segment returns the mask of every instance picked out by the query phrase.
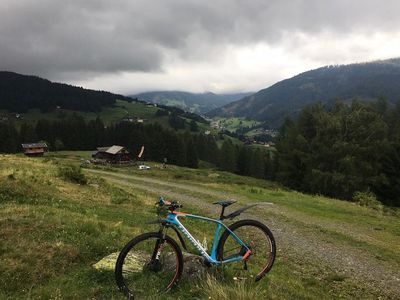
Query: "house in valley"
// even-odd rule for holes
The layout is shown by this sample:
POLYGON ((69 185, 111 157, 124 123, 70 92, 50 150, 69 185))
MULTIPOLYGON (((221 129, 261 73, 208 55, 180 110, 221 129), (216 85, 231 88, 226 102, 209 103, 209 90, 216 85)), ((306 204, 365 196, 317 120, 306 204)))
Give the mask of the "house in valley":
POLYGON ((126 148, 116 145, 112 145, 114 146, 106 147, 98 147, 96 151, 92 154, 92 160, 95 162, 101 161, 109 163, 127 163, 131 161, 131 156, 129 152, 126 148))
POLYGON ((46 152, 48 147, 47 147, 46 143, 23 143, 22 146, 24 153, 27 156, 43 156, 44 152, 46 152))

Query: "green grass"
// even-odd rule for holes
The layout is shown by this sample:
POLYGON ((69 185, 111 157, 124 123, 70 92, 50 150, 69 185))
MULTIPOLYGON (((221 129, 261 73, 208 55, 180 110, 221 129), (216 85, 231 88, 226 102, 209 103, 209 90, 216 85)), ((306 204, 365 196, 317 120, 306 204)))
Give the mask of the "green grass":
POLYGON ((234 117, 236 118, 216 118, 216 120, 219 120, 221 126, 222 126, 227 130, 233 132, 234 132, 239 129, 245 127, 252 127, 257 125, 261 123, 260 122, 253 120, 248 120, 244 118, 240 118, 234 117))
POLYGON ((255 129, 254 129, 246 133, 246 136, 251 137, 253 137, 264 133, 264 130, 261 128, 257 128, 255 129))
MULTIPOLYGON (((220 269, 212 268, 208 270, 209 276, 203 281, 195 281, 184 278, 173 292, 162 296, 163 299, 291 299, 381 298, 390 298, 385 290, 376 290, 367 282, 363 282, 343 271, 332 260, 328 263, 309 253, 299 251, 282 237, 279 230, 286 230, 296 239, 315 242, 326 250, 337 248, 347 250, 341 254, 346 257, 355 253, 372 261, 390 265, 397 269, 400 265, 400 226, 398 210, 387 209, 380 211, 339 200, 307 195, 287 190, 275 183, 208 169, 192 169, 170 166, 162 170, 159 163, 145 162, 153 168, 147 171, 138 171, 137 166, 120 168, 104 167, 93 167, 108 172, 106 177, 85 169, 84 173, 88 181, 86 185, 77 184, 58 176, 60 166, 73 163, 78 166, 88 156, 89 152, 65 152, 47 153, 44 158, 33 159, 14 155, 0 156, 0 298, 21 299, 123 299, 122 295, 117 291, 112 271, 98 271, 91 266, 109 253, 118 252, 126 242, 139 233, 156 230, 155 225, 145 225, 146 220, 155 218, 154 202, 161 188, 187 197, 200 198, 209 203, 218 199, 214 192, 226 197, 234 195, 240 204, 269 201, 275 204, 266 210, 252 209, 254 216, 262 219, 277 233, 278 257, 272 271, 258 284, 232 280, 220 269), (128 176, 156 180, 146 184, 128 176), (148 189, 137 188, 130 183, 139 183, 148 189), (109 180, 115 177, 120 179, 122 184, 109 180)), ((211 240, 214 226, 203 222, 187 221, 186 225, 198 240, 211 240)), ((195 206, 185 203, 184 211, 215 217, 218 212, 210 213, 199 205, 195 206)), ((159 295, 149 295, 149 298, 160 299, 159 295)))
MULTIPOLYGON (((92 112, 86 112, 61 109, 57 111, 47 113, 43 113, 36 109, 32 109, 25 113, 21 113, 23 119, 16 121, 17 126, 23 123, 23 122, 34 123, 41 119, 46 119, 52 121, 60 120, 70 115, 75 114, 82 117, 87 121, 94 120, 99 116, 106 126, 120 122, 127 115, 136 117, 144 120, 144 124, 152 124, 157 123, 165 127, 171 128, 168 120, 168 116, 163 116, 157 117, 155 114, 159 108, 154 106, 136 102, 130 102, 119 100, 117 100, 114 107, 106 107, 99 112, 96 113, 92 112)), ((199 128, 199 132, 204 132, 210 130, 213 134, 217 134, 217 131, 213 129, 207 124, 197 122, 199 128)), ((189 124, 191 120, 185 118, 187 122, 185 130, 191 130, 189 124)), ((184 130, 179 130, 183 132, 184 130)))
POLYGON ((104 120, 107 123, 114 123, 118 121, 127 115, 130 115, 146 119, 151 119, 155 118, 154 115, 158 108, 151 105, 146 105, 142 103, 133 102, 131 103, 124 101, 117 100, 115 108, 107 108, 103 110, 99 113, 100 118, 104 120))
POLYGON ((92 151, 60 151, 56 152, 49 152, 45 154, 45 157, 48 158, 60 158, 64 159, 68 158, 74 160, 72 161, 76 161, 78 159, 84 159, 86 160, 91 158, 92 151))
POLYGON ((149 121, 153 121, 157 118, 154 115, 158 108, 153 106, 135 102, 130 103, 122 100, 117 100, 114 107, 107 107, 97 113, 91 112, 72 111, 72 110, 61 109, 58 111, 47 113, 43 113, 36 109, 32 109, 27 112, 22 114, 23 120, 21 121, 34 122, 40 119, 57 120, 71 114, 76 114, 85 118, 85 120, 93 120, 97 118, 95 117, 100 117, 104 123, 108 125, 119 121, 127 115, 133 116, 146 119, 149 121))

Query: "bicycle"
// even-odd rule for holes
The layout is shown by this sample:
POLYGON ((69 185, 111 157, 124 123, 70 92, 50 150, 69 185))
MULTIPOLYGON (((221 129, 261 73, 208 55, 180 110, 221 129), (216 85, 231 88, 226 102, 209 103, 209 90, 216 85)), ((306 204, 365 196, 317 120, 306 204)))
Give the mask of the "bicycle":
POLYGON ((200 253, 207 266, 235 263, 242 263, 243 265, 239 272, 244 271, 247 275, 244 279, 259 281, 272 268, 276 253, 276 247, 273 235, 266 225, 256 220, 240 220, 228 226, 223 221, 227 219, 233 219, 248 209, 258 204, 247 205, 225 216, 225 208, 236 202, 231 200, 213 202, 222 206, 219 220, 177 211, 175 211, 183 206, 176 201, 169 202, 161 196, 157 204, 158 220, 147 222, 149 224, 160 224, 159 232, 151 232, 142 234, 132 239, 121 251, 118 257, 115 268, 115 276, 118 287, 129 299, 133 298, 134 293, 146 293, 151 287, 156 288, 158 292, 165 292, 170 290, 180 279, 183 269, 183 256, 181 248, 175 240, 167 234, 167 228, 173 228, 183 248, 187 250, 186 245, 181 233, 187 238, 200 253), (211 222, 216 224, 216 230, 210 254, 205 249, 180 222, 179 218, 188 218, 211 222), (219 236, 223 227, 225 231, 219 236))

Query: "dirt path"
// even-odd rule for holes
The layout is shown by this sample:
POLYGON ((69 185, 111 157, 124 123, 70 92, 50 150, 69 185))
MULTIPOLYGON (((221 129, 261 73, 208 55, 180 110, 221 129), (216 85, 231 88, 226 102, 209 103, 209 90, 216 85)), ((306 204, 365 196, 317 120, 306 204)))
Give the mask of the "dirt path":
MULTIPOLYGON (((303 223, 289 219, 284 208, 277 205, 261 205, 242 216, 259 219, 267 224, 273 231, 277 241, 278 253, 283 259, 291 259, 302 264, 307 264, 307 273, 314 271, 317 278, 327 276, 332 273, 343 274, 354 288, 354 293, 357 294, 357 289, 360 288, 366 291, 374 298, 400 299, 400 270, 398 265, 377 259, 374 254, 358 248, 343 244, 333 244, 328 241, 324 240, 323 233, 307 228, 307 223, 303 223)), ((101 176, 111 182, 147 191, 159 195, 163 195, 201 209, 212 215, 216 215, 219 209, 210 203, 210 198, 214 198, 214 200, 230 198, 235 195, 227 194, 193 185, 170 182, 152 178, 95 170, 87 170, 101 176)))
MULTIPOLYGON (((239 202, 248 203, 250 200, 245 197, 220 190, 216 191, 209 187, 200 184, 184 183, 179 183, 141 176, 131 175, 118 173, 114 173, 96 170, 89 170, 95 173, 106 175, 132 182, 141 183, 148 185, 161 187, 166 190, 178 190, 182 193, 187 195, 188 193, 195 196, 201 196, 202 202, 207 201, 204 196, 212 202, 220 200, 231 199, 238 200, 239 202)), ((357 240, 367 240, 375 244, 383 243, 382 241, 376 240, 370 235, 366 235, 364 227, 360 227, 353 223, 351 224, 342 224, 338 225, 336 220, 332 220, 310 217, 296 210, 277 204, 278 205, 268 207, 268 212, 284 216, 292 221, 297 221, 310 227, 316 227, 331 230, 345 235, 357 240)), ((394 250, 400 252, 400 235, 397 239, 399 246, 394 250)), ((162 194, 164 190, 159 190, 160 194, 162 194)))
POLYGON ((241 198, 232 194, 215 191, 198 186, 179 183, 152 178, 148 177, 124 174, 120 173, 116 173, 92 169, 87 169, 87 171, 101 175, 111 176, 122 179, 126 181, 138 182, 142 182, 144 184, 153 184, 167 188, 176 188, 187 191, 194 192, 211 196, 216 198, 215 201, 223 199, 233 198, 237 200, 241 198))

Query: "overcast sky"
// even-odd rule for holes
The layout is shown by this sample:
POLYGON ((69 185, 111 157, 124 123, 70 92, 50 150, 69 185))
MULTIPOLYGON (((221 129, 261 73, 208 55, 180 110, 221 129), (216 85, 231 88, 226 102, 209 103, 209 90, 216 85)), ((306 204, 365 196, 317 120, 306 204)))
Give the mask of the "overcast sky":
POLYGON ((89 88, 99 89, 128 94, 151 90, 183 90, 195 92, 212 91, 218 93, 246 91, 255 91, 304 71, 326 65, 359 62, 400 56, 400 1, 396 0, 228 0, 161 0, 157 1, 117 0, 62 0, 0 0, 0 69, 41 76, 54 81, 66 82, 89 88))

